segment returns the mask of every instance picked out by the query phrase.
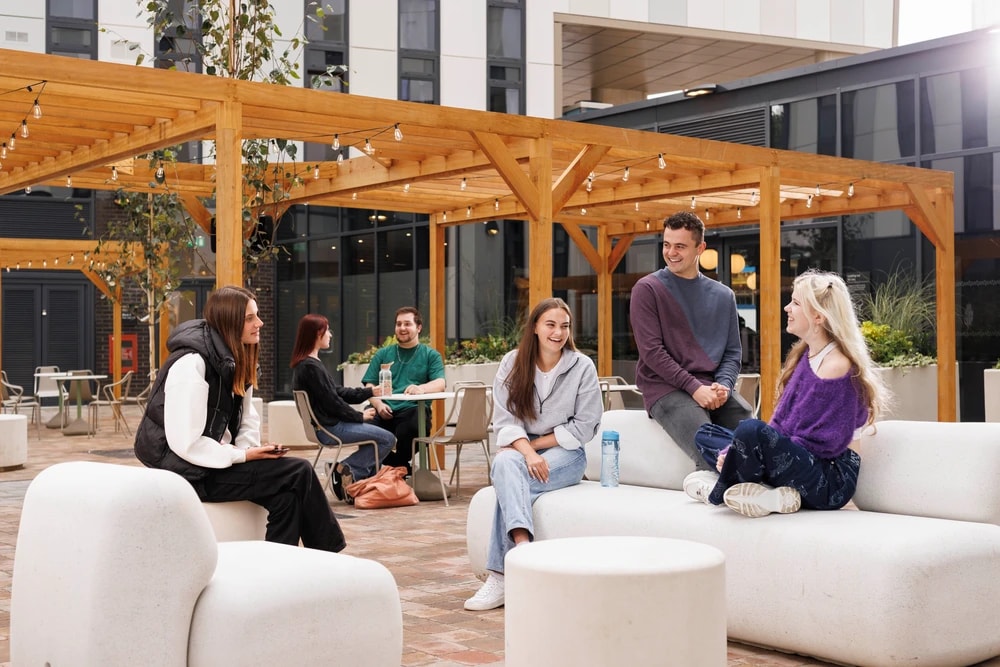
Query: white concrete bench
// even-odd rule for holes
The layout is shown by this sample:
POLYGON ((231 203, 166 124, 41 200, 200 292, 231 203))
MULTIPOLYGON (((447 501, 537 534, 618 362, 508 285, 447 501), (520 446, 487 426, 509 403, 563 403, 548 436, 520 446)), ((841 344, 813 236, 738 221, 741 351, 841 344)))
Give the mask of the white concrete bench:
POLYGON ((398 667, 402 654, 402 620, 398 592, 392 575, 379 563, 344 555, 257 541, 219 543, 192 487, 178 475, 161 470, 87 462, 55 464, 37 476, 25 495, 16 549, 11 598, 10 653, 12 665, 232 665, 329 664, 335 652, 338 664, 398 667))
POLYGON ((315 449, 315 445, 306 438, 305 431, 294 401, 288 400, 270 401, 267 405, 267 440, 271 442, 280 443, 292 449, 315 449))
MULTIPOLYGON (((975 423, 880 422, 877 433, 863 436, 860 448, 863 462, 855 501, 860 510, 810 511, 750 520, 723 507, 708 506, 688 498, 679 488, 689 461, 681 468, 652 470, 639 464, 640 451, 670 446, 662 440, 652 441, 647 417, 640 411, 605 412, 604 426, 621 432, 622 487, 605 489, 593 481, 544 495, 534 505, 536 539, 605 535, 654 536, 690 540, 715 546, 725 554, 728 634, 732 639, 852 665, 967 666, 1000 654, 1000 625, 992 621, 1000 591, 1000 433, 1000 425, 975 423), (646 481, 658 474, 671 488, 638 487, 628 475, 634 464, 646 481)), ((473 571, 483 577, 495 498, 492 487, 477 492, 470 505, 467 529, 468 549, 473 571)), ((599 443, 587 444, 590 466, 598 460, 599 443)))
POLYGON ((22 468, 27 459, 27 432, 28 416, 23 414, 0 414, 0 472, 22 468))
POLYGON ((265 540, 268 513, 265 508, 249 501, 233 501, 217 503, 206 502, 202 504, 211 525, 217 541, 223 542, 254 540, 265 540))

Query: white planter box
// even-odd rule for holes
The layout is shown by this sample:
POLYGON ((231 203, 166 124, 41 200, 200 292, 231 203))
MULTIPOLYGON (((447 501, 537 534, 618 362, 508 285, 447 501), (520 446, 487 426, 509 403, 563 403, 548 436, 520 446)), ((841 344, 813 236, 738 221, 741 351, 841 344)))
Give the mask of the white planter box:
MULTIPOLYGON (((894 367, 896 368, 881 367, 877 369, 882 375, 883 380, 893 394, 893 406, 881 414, 880 421, 891 419, 917 421, 938 421, 938 386, 937 382, 938 368, 937 363, 925 366, 894 367)), ((956 415, 959 414, 959 397, 956 391, 956 415)), ((958 370, 956 366, 956 387, 958 370)))
POLYGON ((986 369, 984 372, 984 396, 985 418, 985 422, 1000 422, 1000 369, 986 369))

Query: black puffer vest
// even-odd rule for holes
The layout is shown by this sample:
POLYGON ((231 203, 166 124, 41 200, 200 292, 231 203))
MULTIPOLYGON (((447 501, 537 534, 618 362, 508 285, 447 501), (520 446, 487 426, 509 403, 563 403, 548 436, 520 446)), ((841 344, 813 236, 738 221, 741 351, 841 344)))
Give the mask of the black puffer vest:
POLYGON ((206 381, 209 386, 208 410, 203 435, 220 441, 227 429, 235 439, 242 416, 242 398, 232 392, 236 361, 222 339, 204 320, 192 320, 181 324, 166 341, 170 355, 160 370, 151 392, 145 413, 137 430, 134 448, 137 458, 148 467, 170 470, 183 476, 197 488, 209 469, 188 462, 177 455, 168 446, 164 425, 165 382, 174 363, 186 354, 197 353, 206 361, 206 381))

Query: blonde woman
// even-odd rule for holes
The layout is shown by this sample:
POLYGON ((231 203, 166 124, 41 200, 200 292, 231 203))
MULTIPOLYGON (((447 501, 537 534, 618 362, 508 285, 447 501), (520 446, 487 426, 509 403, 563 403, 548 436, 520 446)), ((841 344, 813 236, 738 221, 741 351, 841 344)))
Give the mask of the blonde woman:
POLYGON ((709 504, 724 504, 745 516, 758 517, 774 512, 791 513, 802 507, 821 510, 837 510, 849 502, 855 491, 861 461, 857 453, 848 448, 857 430, 873 423, 889 398, 871 360, 845 283, 837 274, 811 271, 795 278, 791 301, 784 309, 787 314, 787 331, 799 339, 790 349, 778 382, 779 400, 769 424, 753 418, 740 423, 733 434, 731 444, 718 455, 719 476, 709 471, 694 472, 685 479, 684 489, 691 497, 709 504))

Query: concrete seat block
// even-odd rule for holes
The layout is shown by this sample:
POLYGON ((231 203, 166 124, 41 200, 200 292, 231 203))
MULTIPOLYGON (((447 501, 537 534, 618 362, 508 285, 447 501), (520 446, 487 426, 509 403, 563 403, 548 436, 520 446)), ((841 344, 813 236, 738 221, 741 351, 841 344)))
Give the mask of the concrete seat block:
POLYGON ((0 470, 8 470, 22 467, 27 460, 27 434, 28 416, 24 414, 0 414, 0 470))
POLYGON ((11 662, 18 665, 184 665, 191 617, 195 603, 216 568, 217 549, 212 529, 190 484, 172 472, 90 462, 68 462, 47 468, 34 479, 25 495, 15 555, 11 601, 11 662))
POLYGON ((216 503, 206 502, 202 505, 211 524, 218 542, 222 542, 265 539, 268 514, 266 508, 249 501, 233 501, 216 503))
POLYGON ((402 617, 397 587, 390 572, 377 562, 343 555, 265 542, 229 542, 219 544, 219 567, 196 605, 192 621, 189 663, 192 667, 229 664, 251 666, 326 664, 399 667, 402 653, 402 617))
POLYGON ((295 449, 315 449, 315 445, 306 438, 302 423, 294 401, 286 400, 268 402, 267 410, 268 441, 282 444, 295 449))

